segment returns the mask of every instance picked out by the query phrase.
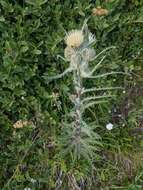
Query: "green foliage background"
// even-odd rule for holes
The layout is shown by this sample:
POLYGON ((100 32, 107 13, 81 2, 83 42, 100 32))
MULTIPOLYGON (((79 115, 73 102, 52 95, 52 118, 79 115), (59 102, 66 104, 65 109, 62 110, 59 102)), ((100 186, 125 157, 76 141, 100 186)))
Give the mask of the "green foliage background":
POLYGON ((59 167, 63 172, 61 189, 75 189, 67 182, 72 173, 81 189, 89 189, 110 190, 120 188, 126 190, 139 190, 143 189, 142 149, 143 143, 142 138, 143 116, 143 26, 143 1, 135 0, 103 0, 99 1, 89 0, 20 0, 0 0, 0 109, 0 149, 1 153, 0 160, 0 189, 10 189, 19 190, 29 186, 33 190, 56 189, 57 185, 56 183, 59 167), (92 82, 87 84, 89 87, 93 85, 100 86, 123 86, 126 90, 115 92, 116 98, 104 105, 96 106, 86 113, 89 120, 95 120, 98 132, 102 138, 103 144, 94 167, 90 171, 89 166, 85 163, 80 162, 74 167, 71 161, 66 158, 61 158, 57 157, 57 153, 60 148, 56 140, 61 136, 62 124, 65 114, 69 112, 71 106, 68 96, 71 86, 71 75, 60 80, 51 82, 47 84, 43 77, 45 75, 54 75, 64 71, 68 64, 57 58, 57 54, 62 55, 65 47, 63 39, 65 35, 65 31, 82 27, 84 19, 89 17, 88 25, 91 32, 96 35, 97 41, 95 48, 97 53, 108 46, 115 45, 117 49, 111 52, 99 72, 109 71, 113 70, 118 71, 126 71, 131 73, 131 77, 115 76, 92 82), (19 119, 26 120, 32 120, 37 128, 32 129, 31 125, 21 129, 14 129, 13 124, 19 119), (92 9, 98 6, 108 9, 109 15, 100 17, 92 15, 92 9), (105 127, 108 122, 113 122, 115 128, 110 133, 105 127), (31 178, 37 179, 37 183, 31 184, 31 178))

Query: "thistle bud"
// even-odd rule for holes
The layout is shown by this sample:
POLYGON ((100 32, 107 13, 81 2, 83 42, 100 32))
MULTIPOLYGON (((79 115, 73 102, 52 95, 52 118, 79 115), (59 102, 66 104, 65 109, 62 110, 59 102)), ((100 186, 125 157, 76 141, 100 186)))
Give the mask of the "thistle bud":
POLYGON ((87 48, 82 52, 82 56, 83 60, 89 62, 87 61, 92 61, 94 59, 95 55, 95 50, 92 48, 88 48, 87 50, 87 48))
POLYGON ((75 55, 75 50, 72 48, 68 46, 67 46, 64 51, 64 55, 68 62, 69 61, 71 60, 71 57, 74 53, 75 55))

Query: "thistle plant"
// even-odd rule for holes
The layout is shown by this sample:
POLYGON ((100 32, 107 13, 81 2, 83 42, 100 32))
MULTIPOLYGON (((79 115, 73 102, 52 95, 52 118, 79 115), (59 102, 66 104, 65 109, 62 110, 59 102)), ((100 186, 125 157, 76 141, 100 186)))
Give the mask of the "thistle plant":
POLYGON ((106 98, 113 97, 110 95, 106 95, 96 96, 88 95, 95 91, 101 91, 117 89, 121 89, 121 87, 109 87, 99 88, 93 87, 88 89, 84 85, 84 81, 90 79, 97 79, 102 78, 109 75, 120 74, 125 74, 122 72, 112 72, 98 75, 94 75, 96 70, 100 67, 106 56, 105 53, 111 49, 115 48, 114 46, 106 48, 97 55, 93 47, 96 40, 95 36, 89 31, 86 21, 85 21, 82 28, 79 30, 73 30, 66 34, 65 41, 66 45, 67 45, 64 51, 64 57, 58 56, 65 61, 69 61, 69 67, 62 73, 52 77, 45 77, 46 79, 51 80, 59 79, 63 77, 69 73, 72 73, 73 85, 74 89, 74 93, 69 96, 74 106, 70 114, 71 120, 64 123, 63 131, 65 135, 62 135, 62 145, 64 146, 62 154, 63 155, 70 153, 73 159, 76 160, 82 158, 87 158, 87 160, 92 160, 94 157, 98 146, 101 145, 99 135, 95 131, 92 124, 87 123, 84 118, 84 113, 86 109, 96 104, 107 102, 106 98), (89 67, 89 63, 100 58, 101 57, 100 61, 92 68, 89 67))

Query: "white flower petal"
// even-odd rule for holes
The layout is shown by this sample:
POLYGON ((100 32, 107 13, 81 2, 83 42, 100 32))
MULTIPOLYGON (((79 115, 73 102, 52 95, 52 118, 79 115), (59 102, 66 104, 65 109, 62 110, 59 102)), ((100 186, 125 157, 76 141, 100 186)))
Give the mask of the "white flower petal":
POLYGON ((83 42, 84 40, 84 36, 82 30, 73 30, 71 31, 67 34, 67 35, 65 39, 65 41, 67 45, 67 46, 75 48, 80 46, 83 42))
POLYGON ((113 128, 113 124, 112 123, 108 123, 106 126, 107 131, 108 130, 112 130, 113 128))

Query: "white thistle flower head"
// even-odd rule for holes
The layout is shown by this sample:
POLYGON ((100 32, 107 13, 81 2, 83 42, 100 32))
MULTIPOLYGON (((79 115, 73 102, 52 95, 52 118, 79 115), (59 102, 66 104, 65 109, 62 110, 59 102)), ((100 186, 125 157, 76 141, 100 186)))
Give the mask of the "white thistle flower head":
POLYGON ((82 44, 84 40, 84 36, 82 30, 71 30, 67 35, 65 38, 65 42, 67 45, 67 46, 75 48, 77 48, 82 44))
POLYGON ((113 128, 113 124, 112 123, 108 123, 106 126, 107 131, 108 130, 112 130, 113 128))

